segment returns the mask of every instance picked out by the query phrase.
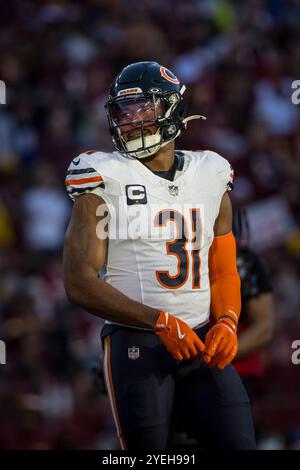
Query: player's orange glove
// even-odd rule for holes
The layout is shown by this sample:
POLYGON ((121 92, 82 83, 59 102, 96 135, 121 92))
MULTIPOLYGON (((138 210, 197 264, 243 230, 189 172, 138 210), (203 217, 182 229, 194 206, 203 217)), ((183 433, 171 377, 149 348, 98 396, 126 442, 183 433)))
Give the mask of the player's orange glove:
POLYGON ((169 313, 161 312, 154 327, 154 331, 159 337, 173 358, 179 362, 183 360, 196 359, 204 351, 205 347, 203 343, 192 329, 183 321, 169 313))
POLYGON ((205 339, 205 351, 203 355, 204 361, 208 363, 210 367, 217 367, 222 369, 232 362, 237 353, 238 348, 238 344, 236 331, 237 327, 235 322, 226 316, 220 318, 216 324, 207 332, 205 339))

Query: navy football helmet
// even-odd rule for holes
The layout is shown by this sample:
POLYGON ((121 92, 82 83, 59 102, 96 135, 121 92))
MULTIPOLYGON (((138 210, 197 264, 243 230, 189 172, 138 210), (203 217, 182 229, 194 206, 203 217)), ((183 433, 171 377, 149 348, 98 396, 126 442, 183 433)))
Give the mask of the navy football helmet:
POLYGON ((205 118, 201 116, 195 116, 185 117, 185 106, 183 95, 186 88, 172 72, 155 62, 139 62, 126 66, 116 78, 111 87, 109 96, 105 105, 111 134, 116 149, 121 153, 140 159, 148 157, 157 153, 159 149, 178 137, 186 128, 187 122, 192 119, 205 118))

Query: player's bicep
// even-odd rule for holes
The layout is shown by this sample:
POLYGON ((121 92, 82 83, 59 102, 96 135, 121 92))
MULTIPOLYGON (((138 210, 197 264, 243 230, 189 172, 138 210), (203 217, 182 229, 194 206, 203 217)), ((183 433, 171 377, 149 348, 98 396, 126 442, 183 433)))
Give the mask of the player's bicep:
POLYGON ((75 200, 69 225, 66 232, 64 246, 64 267, 65 283, 66 287, 73 284, 84 275, 97 274, 105 262, 107 247, 107 235, 108 215, 108 211, 101 211, 102 216, 98 216, 99 210, 99 205, 106 205, 102 198, 92 194, 83 194, 75 200))
POLYGON ((215 221, 214 228, 214 236, 219 236, 224 235, 228 233, 232 230, 232 207, 230 198, 228 194, 228 192, 225 192, 222 198, 220 206, 219 213, 215 221))

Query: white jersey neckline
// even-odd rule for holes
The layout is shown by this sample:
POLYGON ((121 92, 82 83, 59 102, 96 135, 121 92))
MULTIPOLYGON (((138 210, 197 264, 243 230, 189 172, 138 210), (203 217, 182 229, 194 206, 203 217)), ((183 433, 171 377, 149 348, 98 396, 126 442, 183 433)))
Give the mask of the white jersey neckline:
POLYGON ((137 159, 129 159, 134 166, 136 171, 141 174, 142 177, 149 181, 152 185, 159 186, 167 184, 169 185, 172 184, 181 185, 183 182, 188 180, 189 175, 193 169, 191 164, 192 156, 190 151, 182 151, 188 160, 187 164, 183 169, 183 170, 178 173, 180 174, 176 176, 173 181, 167 180, 158 175, 157 175, 137 159))

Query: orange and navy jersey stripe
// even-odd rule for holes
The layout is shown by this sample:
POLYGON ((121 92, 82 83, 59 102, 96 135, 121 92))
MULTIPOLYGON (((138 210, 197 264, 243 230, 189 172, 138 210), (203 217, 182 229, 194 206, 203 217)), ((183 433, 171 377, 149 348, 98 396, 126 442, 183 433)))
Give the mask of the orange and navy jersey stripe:
POLYGON ((72 161, 67 172, 65 183, 66 189, 68 194, 72 200, 77 196, 85 192, 90 192, 99 187, 105 189, 104 179, 86 158, 87 152, 79 156, 72 161))
POLYGON ((66 180, 65 185, 67 186, 71 185, 76 186, 93 182, 99 182, 103 181, 103 178, 99 176, 94 176, 96 177, 91 177, 79 179, 71 180, 66 180))
POLYGON ((103 371, 105 383, 111 407, 116 428, 118 436, 122 450, 127 450, 123 432, 120 424, 119 413, 118 415, 117 405, 113 380, 111 368, 111 351, 110 336, 107 336, 104 341, 103 371))

